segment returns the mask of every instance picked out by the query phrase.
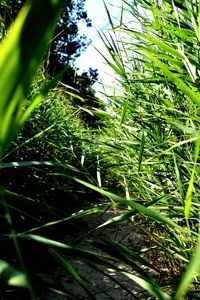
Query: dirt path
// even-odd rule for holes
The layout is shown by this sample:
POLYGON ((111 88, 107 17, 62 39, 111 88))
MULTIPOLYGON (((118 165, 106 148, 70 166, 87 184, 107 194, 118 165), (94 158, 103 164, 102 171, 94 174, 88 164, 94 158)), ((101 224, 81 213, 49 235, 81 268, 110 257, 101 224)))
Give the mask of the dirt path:
MULTIPOLYGON (((82 278, 83 277, 88 281, 87 286, 89 290, 94 296, 94 298, 92 298, 75 282, 71 276, 67 275, 63 269, 57 269, 54 276, 59 279, 63 286, 69 291, 76 295, 77 299, 85 299, 107 300, 111 299, 118 300, 128 299, 126 300, 146 299, 144 290, 133 281, 124 276, 112 271, 106 271, 107 275, 104 274, 95 270, 81 261, 75 260, 70 260, 70 262, 82 278), (120 285, 121 284, 128 288, 129 292, 123 289, 120 285), (110 278, 114 278, 115 282, 110 278)), ((128 222, 124 222, 122 223, 118 223, 114 225, 108 226, 102 229, 98 229, 98 236, 114 241, 121 242, 126 245, 133 247, 133 249, 139 249, 141 245, 145 243, 146 236, 144 233, 136 224, 128 222)), ((83 218, 86 223, 89 231, 113 217, 117 216, 119 212, 108 211, 102 214, 93 215, 83 218)), ((43 299, 48 300, 62 300, 69 299, 64 295, 55 296, 47 294, 43 299)), ((83 249, 99 251, 92 246, 88 247, 83 240, 77 246, 83 249)), ((71 237, 66 235, 66 243, 70 241, 71 237)), ((105 268, 103 269, 105 273, 105 268)))

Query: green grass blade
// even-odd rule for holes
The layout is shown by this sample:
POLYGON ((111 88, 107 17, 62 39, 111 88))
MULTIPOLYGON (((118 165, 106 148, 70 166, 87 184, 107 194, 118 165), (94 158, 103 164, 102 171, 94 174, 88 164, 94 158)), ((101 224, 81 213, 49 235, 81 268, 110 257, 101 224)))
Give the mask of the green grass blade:
MULTIPOLYGON (((128 265, 131 266, 131 262, 137 262, 141 265, 145 266, 151 269, 154 269, 159 274, 159 270, 135 252, 132 248, 132 245, 131 248, 130 248, 125 245, 103 238, 98 238, 98 239, 93 241, 92 239, 91 243, 99 248, 102 248, 104 252, 106 252, 113 256, 118 258, 122 263, 123 260, 125 264, 129 259, 128 265)), ((146 278, 150 278, 148 274, 144 273, 146 277, 146 278)), ((141 275, 143 275, 143 271, 142 269, 141 275)))
MULTIPOLYGON (((2 160, 9 156, 11 154, 23 147, 27 144, 34 140, 35 139, 39 138, 40 137, 45 133, 47 132, 55 126, 56 125, 52 125, 48 127, 38 133, 32 137, 28 139, 24 142, 22 143, 18 146, 13 149, 9 152, 7 152, 5 156, 2 157, 2 160)), ((1 162, 0 164, 0 170, 1 168, 1 162)))
POLYGON ((191 257, 190 261, 187 266, 186 269, 185 273, 184 273, 180 282, 176 290, 175 294, 172 299, 172 300, 176 300, 183 299, 192 281, 193 281, 194 275, 199 275, 200 273, 200 233, 199 235, 197 245, 194 253, 191 257))
POLYGON ((133 279, 131 271, 126 274, 123 272, 121 273, 132 279, 136 282, 137 282, 141 279, 143 283, 143 288, 160 299, 170 299, 167 294, 164 293, 158 285, 141 266, 141 265, 151 269, 155 269, 155 268, 142 258, 138 255, 123 245, 121 245, 115 242, 109 241, 105 239, 98 239, 100 240, 91 241, 92 244, 101 249, 105 252, 108 253, 113 257, 116 257, 122 264, 122 262, 126 264, 143 277, 143 278, 136 276, 135 277, 136 280, 133 279))
POLYGON ((76 212, 78 213, 73 213, 71 216, 57 220, 53 221, 51 221, 40 226, 32 228, 24 232, 20 233, 21 234, 26 234, 32 232, 37 231, 40 229, 49 227, 57 225, 64 222, 71 221, 76 219, 80 219, 86 217, 84 216, 89 216, 89 215, 101 212, 106 209, 111 208, 110 205, 102 205, 98 206, 91 208, 87 210, 76 212))
POLYGON ((177 164, 176 157, 173 153, 174 165, 175 170, 177 185, 179 190, 182 203, 184 206, 185 197, 184 193, 183 186, 181 179, 178 165, 177 164))
POLYGON ((22 272, 16 269, 8 263, 2 260, 0 260, 0 279, 12 286, 20 287, 24 287, 28 288, 29 287, 29 283, 27 278, 25 274, 22 272))
POLYGON ((194 158, 194 163, 191 176, 189 183, 188 188, 186 195, 185 204, 185 209, 184 209, 186 221, 187 219, 187 222, 190 215, 191 206, 192 200, 192 195, 194 187, 195 175, 196 170, 197 162, 199 156, 200 146, 200 134, 196 142, 194 158))
POLYGON ((159 49, 162 49, 163 51, 167 53, 167 52, 171 54, 173 56, 171 57, 176 57, 180 59, 184 59, 183 55, 180 52, 174 48, 170 46, 164 42, 149 34, 145 35, 144 34, 144 38, 146 38, 151 42, 159 47, 159 49))
POLYGON ((124 198, 114 194, 106 191, 91 184, 79 179, 65 175, 62 175, 65 177, 70 179, 98 192, 103 195, 110 198, 117 203, 130 207, 140 213, 156 221, 161 222, 164 224, 181 231, 181 232, 185 232, 184 228, 183 228, 168 218, 152 209, 146 207, 138 203, 133 200, 128 200, 124 198))
POLYGON ((63 1, 61 0, 51 0, 43 1, 37 0, 32 2, 32 4, 28 4, 23 8, 5 40, 2 45, 0 51, 0 85, 1 89, 0 98, 0 156, 1 158, 10 141, 15 134, 23 116, 25 101, 31 83, 37 71, 39 65, 52 36, 63 1))
POLYGON ((75 279, 75 280, 85 291, 90 297, 90 299, 95 299, 91 292, 90 291, 86 286, 83 281, 79 275, 73 267, 67 260, 67 259, 62 256, 59 252, 53 249, 49 249, 49 251, 62 266, 71 276, 71 277, 75 279))
POLYGON ((200 94, 193 88, 192 87, 188 87, 185 82, 180 79, 177 75, 173 74, 165 64, 164 64, 158 59, 151 54, 148 50, 144 50, 144 51, 149 59, 153 62, 163 71, 164 75, 168 77, 170 80, 172 82, 186 95, 195 103, 199 106, 200 106, 200 94))
POLYGON ((165 300, 172 300, 172 298, 160 289, 157 285, 153 285, 147 281, 140 277, 133 274, 131 274, 127 272, 122 272, 124 275, 131 279, 139 285, 144 289, 146 290, 152 295, 159 298, 156 299, 165 300))
POLYGON ((141 167, 143 155, 144 150, 145 138, 144 132, 143 130, 141 140, 139 153, 138 166, 138 172, 139 172, 141 167))
POLYGON ((3 169, 18 167, 38 167, 42 166, 49 167, 60 167, 62 168, 71 170, 75 172, 79 172, 81 171, 70 165, 65 163, 61 163, 46 161, 25 161, 21 162, 16 162, 4 163, 0 163, 0 170, 3 169))
POLYGON ((98 252, 87 250, 83 250, 77 247, 72 246, 69 244, 63 243, 40 235, 26 234, 18 234, 17 237, 20 238, 29 240, 40 243, 42 246, 42 244, 48 247, 55 248, 59 249, 64 251, 72 257, 79 257, 82 261, 87 263, 87 262, 113 269, 117 271, 121 271, 121 269, 112 263, 117 261, 116 259, 110 256, 102 254, 98 252))

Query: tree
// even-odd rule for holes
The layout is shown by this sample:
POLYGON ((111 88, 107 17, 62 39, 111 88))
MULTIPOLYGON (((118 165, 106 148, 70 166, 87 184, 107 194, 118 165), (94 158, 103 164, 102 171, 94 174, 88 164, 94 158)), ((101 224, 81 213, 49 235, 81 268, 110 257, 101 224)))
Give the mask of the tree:
MULTIPOLYGON (((55 63, 55 68, 60 65, 64 66, 70 62, 73 58, 78 57, 81 53, 87 46, 87 37, 85 34, 81 35, 79 33, 79 22, 81 21, 85 23, 87 27, 91 27, 91 21, 88 17, 86 11, 84 11, 85 0, 65 0, 65 3, 63 11, 58 23, 55 33, 55 37, 52 42, 50 46, 50 62, 55 63)), ((1 19, 5 29, 8 29, 13 21, 16 17, 19 11, 27 1, 25 0, 4 1, 0 0, 0 19, 1 19)))
POLYGON ((56 38, 52 41, 51 45, 50 58, 50 62, 55 62, 55 67, 62 67, 71 62, 71 60, 79 56, 83 50, 87 47, 87 35, 79 35, 79 22, 81 21, 85 23, 87 27, 91 27, 91 21, 88 17, 86 12, 84 10, 85 0, 74 0, 72 1, 66 0, 65 9, 64 7, 63 13, 58 23, 55 34, 56 38))
MULTIPOLYGON (((69 67, 62 77, 62 82, 63 82, 77 89, 80 96, 85 100, 84 104, 76 97, 72 98, 73 104, 78 105, 89 110, 91 107, 100 108, 99 101, 95 97, 95 91, 91 88, 97 79, 98 75, 97 70, 91 68, 86 72, 79 75, 73 65, 73 60, 80 56, 80 54, 87 48, 88 42, 86 34, 80 35, 78 26, 80 21, 84 22, 88 28, 91 26, 91 21, 84 10, 85 0, 74 0, 72 1, 66 0, 65 8, 57 26, 55 35, 56 37, 51 44, 49 54, 49 58, 47 66, 47 70, 50 75, 54 75, 60 72, 67 64, 69 67)), ((85 123, 92 127, 96 126, 98 121, 98 117, 95 118, 83 110, 81 115, 85 123)))
MULTIPOLYGON (((76 98, 71 99, 74 104, 83 106, 89 109, 92 107, 100 107, 99 103, 95 97, 95 92, 92 88, 92 86, 97 79, 98 75, 97 70, 90 68, 88 71, 81 74, 77 74, 77 70, 75 70, 73 62, 86 49, 89 42, 86 34, 80 34, 79 29, 79 22, 83 22, 87 27, 91 27, 91 20, 88 18, 87 13, 84 9, 85 0, 66 0, 63 12, 58 22, 53 41, 51 42, 47 56, 45 58, 45 71, 48 75, 53 76, 57 74, 66 66, 68 66, 67 71, 62 76, 61 81, 66 84, 78 89, 80 96, 86 101, 83 103, 76 98)), ((6 31, 26 1, 24 0, 15 0, 13 1, 9 0, 0 2, 0 19, 4 25, 2 32, 2 36, 4 36, 6 31)), ((90 126, 96 126, 97 119, 88 114, 83 109, 82 114, 83 120, 90 126)))

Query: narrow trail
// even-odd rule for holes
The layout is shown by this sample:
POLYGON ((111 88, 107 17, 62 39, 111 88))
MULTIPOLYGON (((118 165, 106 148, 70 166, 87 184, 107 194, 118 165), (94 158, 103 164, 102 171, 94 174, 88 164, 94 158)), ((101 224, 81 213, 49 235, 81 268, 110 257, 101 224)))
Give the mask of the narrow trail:
MULTIPOLYGON (((70 262, 82 278, 83 277, 87 282, 87 286, 89 290, 94 296, 94 299, 88 296, 84 289, 79 286, 76 281, 62 269, 56 269, 54 276, 60 281, 65 288, 77 296, 77 299, 83 299, 107 300, 111 299, 116 300, 128 299, 127 300, 147 299, 147 295, 145 291, 132 280, 123 275, 122 275, 111 270, 107 271, 108 276, 102 272, 100 272, 80 261, 76 259, 70 259, 70 262), (120 284, 124 285, 128 290, 123 289, 120 284), (114 278, 114 281, 110 278, 114 278)), ((95 231, 96 236, 105 238, 111 241, 114 241, 122 243, 130 247, 134 250, 139 250, 141 246, 147 242, 145 232, 133 222, 127 222, 117 223, 95 231)), ((84 220, 88 232, 92 229, 102 224, 113 217, 119 215, 119 212, 115 211, 108 211, 101 214, 95 214, 85 217, 84 220)), ((77 246, 85 250, 93 250, 100 253, 100 250, 91 245, 91 246, 86 243, 84 238, 77 246)), ((62 300, 69 299, 65 296, 59 295, 54 296, 49 294, 37 299, 56 300, 62 300)), ((72 236, 68 235, 67 234, 65 242, 70 243, 72 236)), ((82 228, 83 232, 80 232, 80 237, 85 232, 85 228, 82 228)), ((127 270, 136 274, 129 266, 127 270)), ((105 268, 103 269, 99 268, 105 272, 105 268)))

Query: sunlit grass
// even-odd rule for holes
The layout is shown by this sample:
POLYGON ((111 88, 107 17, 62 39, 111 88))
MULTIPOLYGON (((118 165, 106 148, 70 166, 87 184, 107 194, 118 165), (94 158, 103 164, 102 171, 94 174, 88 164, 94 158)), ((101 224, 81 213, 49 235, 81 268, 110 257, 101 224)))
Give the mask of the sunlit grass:
POLYGON ((182 266, 190 259, 191 253, 195 253, 188 266, 175 294, 171 299, 181 299, 187 291, 198 269, 198 245, 195 251, 199 227, 198 179, 199 171, 198 157, 199 153, 199 89, 197 84, 199 73, 198 54, 198 23, 197 12, 199 8, 197 4, 182 4, 166 1, 161 1, 160 6, 148 1, 130 2, 124 1, 124 7, 118 24, 110 21, 111 30, 107 37, 103 32, 101 35, 110 56, 106 56, 106 61, 117 74, 124 93, 123 97, 109 98, 112 105, 113 110, 107 120, 110 125, 101 137, 108 151, 104 153, 104 158, 108 164, 108 181, 113 179, 110 174, 114 173, 124 192, 129 198, 180 225, 185 229, 185 235, 178 231, 176 232, 169 226, 152 225, 152 237, 157 226, 163 229, 163 238, 155 235, 155 240, 161 247, 163 253, 173 260, 179 259, 182 266), (127 21, 127 10, 132 17, 133 22, 127 21), (133 27, 136 19, 142 25, 133 27), (118 39, 111 38, 111 34, 116 34, 118 39))
MULTIPOLYGON (((27 6, 21 13, 0 50, 0 84, 3 88, 0 97, 0 156, 3 161, 0 166, 2 180, 0 204, 3 209, 1 220, 5 231, 1 232, 0 241, 2 247, 8 244, 13 253, 10 257, 10 261, 6 261, 6 257, 0 261, 0 279, 8 285, 30 289, 30 298, 35 299, 32 290, 36 285, 34 281, 35 277, 57 293, 73 299, 79 299, 70 290, 56 283, 47 270, 38 271, 36 275, 31 272, 30 262, 23 247, 37 250, 39 255, 43 251, 50 261, 54 260, 73 278, 91 299, 95 297, 86 279, 81 277, 70 261, 71 257, 80 260, 94 269, 106 274, 107 270, 113 270, 129 278, 152 296, 162 300, 196 299, 193 282, 199 283, 200 254, 199 249, 199 122, 199 5, 194 2, 182 4, 176 1, 161 1, 160 6, 152 1, 123 1, 119 24, 114 24, 107 9, 111 29, 108 35, 100 33, 108 51, 108 56, 104 56, 107 63, 117 74, 121 88, 121 94, 108 96, 107 111, 97 111, 106 125, 95 132, 84 127, 79 118, 78 108, 70 106, 67 97, 74 96, 76 91, 62 87, 52 89, 52 82, 43 88, 43 81, 37 78, 31 86, 51 36, 62 1, 35 1, 33 6, 27 6), (125 222, 136 222, 138 217, 145 223, 140 225, 149 241, 136 250, 122 243, 103 238, 98 233, 100 229, 125 222), (79 221, 92 214, 104 213, 107 209, 119 211, 117 215, 77 237, 71 234, 71 243, 65 242, 63 236, 71 222, 79 221), (142 25, 135 27, 130 21, 126 22, 127 11, 142 25), (79 245, 81 240, 99 250, 86 250, 79 245), (45 18, 38 19, 34 16, 45 8, 45 18), (166 266, 159 265, 159 261, 152 261, 161 256, 166 266), (167 266, 172 269, 163 275, 162 269, 167 266), (157 281, 158 276, 164 276, 164 283, 157 281), (173 277, 173 268, 177 268, 178 272, 173 277), (23 129, 17 134, 19 128, 23 123, 23 129), (105 203, 95 204, 100 199, 105 203), (154 271, 158 273, 157 277, 152 276, 154 271), (33 45, 32 36, 37 47, 33 45)), ((132 296, 131 291, 123 282, 118 284, 132 296)), ((40 263, 33 261, 39 267, 40 263)))

